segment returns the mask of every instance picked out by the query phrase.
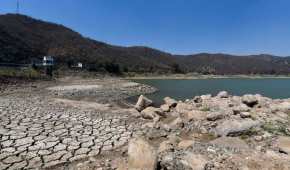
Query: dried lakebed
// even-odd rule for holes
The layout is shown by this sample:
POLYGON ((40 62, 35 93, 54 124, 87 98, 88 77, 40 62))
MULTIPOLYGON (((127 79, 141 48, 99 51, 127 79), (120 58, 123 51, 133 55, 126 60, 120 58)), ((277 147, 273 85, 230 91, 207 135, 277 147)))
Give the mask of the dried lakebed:
POLYGON ((140 130, 140 121, 131 118, 131 110, 120 108, 112 104, 101 104, 110 101, 114 101, 125 98, 128 96, 135 95, 146 92, 150 92, 155 89, 150 87, 117 79, 108 79, 104 80, 79 81, 59 82, 52 87, 46 87, 41 84, 36 83, 33 90, 29 87, 14 90, 5 89, 10 92, 7 94, 3 93, 0 97, 0 169, 32 169, 64 167, 73 167, 72 163, 95 156, 101 155, 113 150, 116 150, 126 144, 131 137, 140 130), (89 97, 89 100, 70 100, 76 98, 80 99, 84 97, 89 97))

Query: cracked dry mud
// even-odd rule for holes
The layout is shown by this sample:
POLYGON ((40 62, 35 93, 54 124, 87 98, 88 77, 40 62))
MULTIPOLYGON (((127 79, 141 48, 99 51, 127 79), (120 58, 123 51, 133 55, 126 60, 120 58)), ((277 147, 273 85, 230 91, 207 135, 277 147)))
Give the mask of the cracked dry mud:
POLYGON ((68 164, 91 156, 95 156, 113 150, 122 146, 127 143, 129 139, 140 127, 139 123, 131 120, 129 114, 121 109, 115 112, 105 111, 98 111, 95 109, 80 109, 76 107, 65 106, 64 104, 52 102, 51 98, 41 95, 37 95, 32 93, 26 94, 19 94, 15 93, 0 97, 0 169, 38 169, 47 168, 63 164, 68 164))

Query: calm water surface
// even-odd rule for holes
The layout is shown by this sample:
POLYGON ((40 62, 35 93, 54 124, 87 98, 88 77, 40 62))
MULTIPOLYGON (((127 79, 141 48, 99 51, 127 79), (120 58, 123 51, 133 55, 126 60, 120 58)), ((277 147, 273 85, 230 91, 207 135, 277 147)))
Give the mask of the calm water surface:
POLYGON ((171 80, 159 79, 133 80, 136 82, 150 85, 155 87, 159 89, 159 91, 153 94, 145 95, 158 104, 162 103, 162 99, 167 96, 180 100, 190 99, 197 95, 209 94, 216 95, 220 91, 224 90, 228 92, 233 95, 254 94, 261 94, 265 96, 277 99, 278 98, 290 98, 290 79, 269 79, 271 78, 263 79, 227 79, 205 79, 183 80, 171 80))

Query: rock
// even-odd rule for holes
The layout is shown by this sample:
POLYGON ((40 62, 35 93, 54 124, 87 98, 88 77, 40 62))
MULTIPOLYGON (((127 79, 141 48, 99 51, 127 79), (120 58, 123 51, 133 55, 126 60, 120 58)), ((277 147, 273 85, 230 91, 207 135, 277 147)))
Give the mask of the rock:
POLYGON ((220 147, 236 149, 242 150, 240 149, 249 149, 249 146, 245 143, 247 142, 245 142, 238 137, 222 137, 218 138, 210 142, 211 144, 218 145, 220 147))
POLYGON ((177 101, 176 100, 169 97, 165 97, 164 99, 165 103, 166 104, 170 107, 175 107, 177 105, 177 101))
POLYGON ((171 129, 175 129, 182 128, 184 125, 183 120, 179 117, 178 117, 171 122, 170 123, 169 125, 171 129))
POLYGON ((134 108, 129 109, 127 110, 133 117, 140 118, 141 116, 140 112, 139 112, 134 108))
POLYGON ((229 96, 228 92, 224 91, 222 91, 218 93, 217 96, 217 97, 222 98, 228 98, 229 96))
POLYGON ((170 109, 169 105, 165 104, 164 104, 159 107, 165 112, 169 112, 170 110, 170 109))
POLYGON ((257 121, 256 121, 249 119, 244 119, 240 120, 226 120, 224 121, 215 128, 214 133, 218 136, 233 136, 240 135, 245 132, 251 129, 251 128, 259 126, 261 124, 257 121))
POLYGON ((285 101, 285 102, 280 103, 276 105, 273 106, 275 107, 271 106, 273 109, 274 110, 284 111, 285 112, 290 111, 290 102, 285 101))
POLYGON ((240 114, 242 112, 246 112, 250 111, 250 109, 247 105, 243 104, 240 105, 233 108, 233 113, 236 114, 240 114))
POLYGON ((279 136, 277 140, 277 145, 280 151, 285 153, 289 155, 290 155, 290 137, 283 136, 279 136))
POLYGON ((128 148, 128 169, 133 170, 155 170, 157 166, 157 154, 153 147, 146 141, 144 139, 138 138, 136 139, 134 139, 130 140, 128 148))
POLYGON ((165 116, 163 111, 159 108, 151 107, 152 106, 148 107, 145 109, 141 111, 141 116, 145 119, 155 119, 156 117, 165 116))
POLYGON ((245 95, 243 96, 242 97, 242 102, 248 106, 251 107, 256 106, 254 105, 258 104, 258 100, 256 96, 254 95, 245 95))
POLYGON ((142 111, 143 110, 147 107, 152 105, 153 104, 152 100, 149 99, 142 95, 139 96, 141 97, 139 97, 137 102, 135 106, 135 107, 138 111, 142 111))
POLYGON ((225 115, 219 112, 213 112, 211 113, 210 113, 206 116, 207 120, 211 121, 215 121, 223 118, 224 116, 225 115))
POLYGON ((184 116, 187 121, 198 120, 205 120, 207 115, 207 112, 197 110, 194 110, 190 111, 184 114, 184 116))
POLYGON ((241 112, 240 115, 241 118, 247 118, 251 117, 251 113, 249 112, 241 112))
POLYGON ((170 150, 174 150, 174 145, 169 141, 164 141, 162 142, 161 142, 158 149, 158 153, 159 153, 170 150))
POLYGON ((194 106, 190 104, 182 103, 178 103, 176 107, 176 111, 179 113, 183 114, 188 112, 194 109, 194 106))
POLYGON ((206 94, 208 95, 202 95, 200 96, 202 100, 202 101, 211 99, 212 97, 212 95, 210 94, 206 94))
POLYGON ((193 99, 194 102, 197 103, 202 103, 202 98, 199 96, 195 96, 193 99))
POLYGON ((179 142, 178 147, 178 148, 185 149, 193 145, 194 143, 194 141, 192 140, 183 140, 179 142))
POLYGON ((174 152, 169 152, 165 154, 166 155, 161 156, 159 163, 158 169, 163 170, 190 170, 191 168, 183 164, 182 159, 181 161, 174 152))
POLYGON ((205 168, 205 166, 207 162, 207 160, 203 155, 191 153, 189 151, 184 157, 184 161, 183 159, 182 163, 189 167, 193 170, 204 170, 205 168))

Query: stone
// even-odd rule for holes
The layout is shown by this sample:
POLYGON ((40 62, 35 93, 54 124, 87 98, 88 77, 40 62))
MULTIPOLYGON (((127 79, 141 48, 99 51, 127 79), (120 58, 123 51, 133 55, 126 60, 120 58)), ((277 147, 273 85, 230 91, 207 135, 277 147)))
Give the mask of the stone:
POLYGON ((219 138, 218 138, 212 141, 210 141, 211 144, 218 145, 220 147, 229 148, 238 149, 242 150, 240 149, 249 149, 249 146, 245 143, 247 142, 245 142, 238 137, 221 137, 219 138))
POLYGON ((141 111, 141 116, 145 119, 155 119, 153 118, 163 116, 165 115, 163 111, 159 108, 151 107, 152 106, 148 107, 145 109, 141 111))
POLYGON ((220 112, 213 112, 208 114, 207 113, 206 119, 207 117, 207 120, 211 121, 215 121, 223 118, 224 116, 225 115, 220 112))
POLYGON ((232 120, 226 120, 224 121, 215 128, 214 133, 218 136, 234 136, 239 135, 251 129, 251 128, 259 126, 261 124, 257 121, 256 121, 249 119, 235 120, 236 119, 232 120))
POLYGON ((279 136, 277 140, 277 145, 280 151, 288 154, 289 156, 290 154, 290 137, 283 136, 279 136))
POLYGON ((182 103, 178 103, 176 106, 176 111, 181 114, 187 113, 188 112, 194 109, 194 106, 190 104, 182 103))
POLYGON ((242 103, 241 105, 240 103, 240 105, 233 108, 233 113, 236 114, 240 114, 242 112, 249 112, 250 110, 250 108, 246 105, 242 103))
POLYGON ((141 117, 141 115, 139 111, 134 108, 130 108, 132 109, 127 109, 127 110, 132 116, 137 118, 141 117))
POLYGON ((197 103, 202 103, 202 98, 199 96, 195 96, 193 99, 194 102, 197 103))
POLYGON ((142 111, 143 110, 147 107, 152 105, 153 103, 153 101, 149 99, 142 95, 139 96, 141 97, 139 97, 137 102, 135 106, 135 107, 138 111, 142 111))
POLYGON ((170 108, 168 104, 164 104, 160 106, 160 109, 165 112, 169 112, 170 110, 170 108))
POLYGON ((137 170, 137 169, 144 170, 155 170, 157 166, 157 154, 153 147, 146 141, 144 139, 140 138, 136 138, 130 140, 128 148, 128 169, 137 170))
POLYGON ((184 115, 184 116, 187 121, 196 120, 205 120, 207 115, 207 112, 196 110, 191 110, 193 111, 186 112, 184 115))
POLYGON ((159 153, 170 150, 174 150, 174 146, 171 141, 164 141, 162 142, 161 142, 158 149, 158 153, 159 153))
POLYGON ((222 91, 218 93, 217 96, 217 97, 222 98, 228 98, 229 96, 228 92, 226 91, 222 91))
POLYGON ((247 118, 251 117, 251 113, 249 112, 241 112, 240 115, 241 118, 247 118))
POLYGON ((169 123, 170 128, 173 129, 178 129, 183 127, 184 125, 184 124, 183 120, 179 117, 177 117, 177 118, 173 120, 173 121, 169 123))
POLYGON ((278 104, 277 104, 273 106, 270 107, 274 110, 275 110, 287 112, 290 111, 290 102, 286 101, 283 102, 278 104))
POLYGON ((176 100, 169 97, 165 97, 164 99, 165 103, 166 104, 170 107, 175 107, 177 105, 177 101, 176 100))
POLYGON ((207 95, 202 95, 200 96, 202 100, 203 101, 208 100, 212 98, 212 95, 210 94, 205 94, 207 95))
POLYGON ((207 162, 207 160, 203 155, 191 153, 189 151, 184 157, 184 161, 182 161, 182 163, 189 167, 193 170, 204 170, 205 168, 205 166, 207 162))
POLYGON ((242 102, 248 106, 251 107, 256 106, 254 105, 258 104, 258 100, 256 96, 254 95, 248 95, 250 94, 242 96, 242 102))
POLYGON ((178 148, 185 149, 193 145, 194 143, 194 141, 192 140, 183 140, 178 143, 178 148))

